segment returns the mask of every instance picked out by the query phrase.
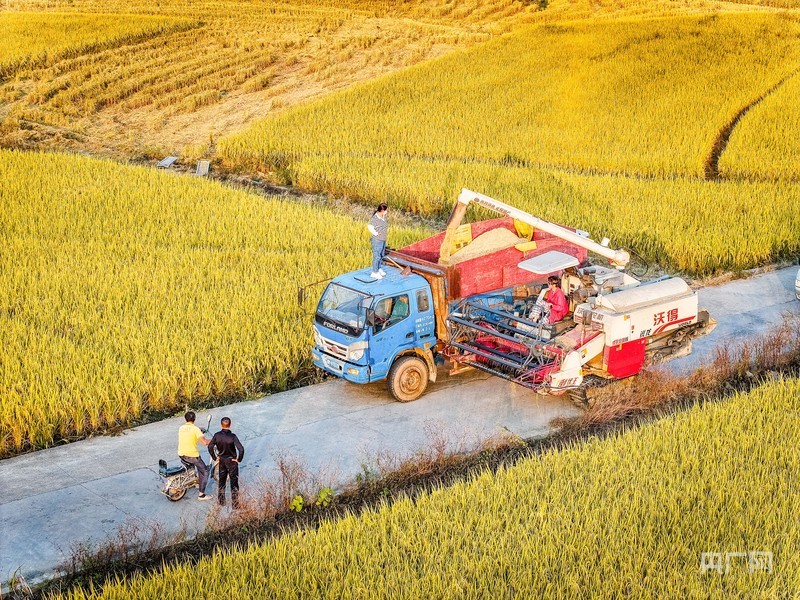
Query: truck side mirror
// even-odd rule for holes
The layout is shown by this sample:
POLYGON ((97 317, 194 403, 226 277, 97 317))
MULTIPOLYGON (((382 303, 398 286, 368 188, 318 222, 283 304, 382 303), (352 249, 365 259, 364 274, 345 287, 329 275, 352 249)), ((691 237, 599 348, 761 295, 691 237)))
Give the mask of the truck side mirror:
POLYGON ((367 309, 366 316, 366 322, 368 326, 373 327, 375 326, 376 319, 375 318, 375 312, 374 310, 370 308, 371 309, 367 309))

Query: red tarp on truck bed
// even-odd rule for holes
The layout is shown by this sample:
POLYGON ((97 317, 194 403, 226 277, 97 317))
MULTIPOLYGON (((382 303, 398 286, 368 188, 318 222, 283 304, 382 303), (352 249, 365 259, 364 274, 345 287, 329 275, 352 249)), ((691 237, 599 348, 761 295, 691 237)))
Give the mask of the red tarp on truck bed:
MULTIPOLYGON (((452 300, 524 283, 538 283, 546 281, 546 276, 540 276, 517 267, 522 260, 553 250, 574 256, 581 263, 587 259, 587 250, 539 230, 534 230, 535 249, 522 252, 513 247, 474 258, 446 267, 448 283, 448 300, 452 300)), ((402 253, 434 264, 438 263, 441 244, 445 235, 445 231, 433 236, 422 240, 398 250, 402 253)), ((513 219, 508 217, 471 223, 473 239, 489 230, 502 227, 516 233, 513 219)))

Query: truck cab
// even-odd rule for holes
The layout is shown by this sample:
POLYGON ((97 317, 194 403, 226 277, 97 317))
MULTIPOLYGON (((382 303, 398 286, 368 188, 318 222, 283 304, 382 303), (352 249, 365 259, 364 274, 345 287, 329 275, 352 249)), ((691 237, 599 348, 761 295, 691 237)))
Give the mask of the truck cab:
POLYGON ((333 279, 322 294, 315 313, 314 332, 315 345, 312 352, 313 363, 325 371, 355 383, 367 383, 388 379, 390 391, 400 400, 417 398, 424 390, 428 381, 436 381, 432 350, 436 343, 434 308, 430 286, 424 278, 416 274, 402 275, 399 269, 386 266, 386 276, 378 280, 370 277, 371 269, 364 269, 339 276, 333 279))

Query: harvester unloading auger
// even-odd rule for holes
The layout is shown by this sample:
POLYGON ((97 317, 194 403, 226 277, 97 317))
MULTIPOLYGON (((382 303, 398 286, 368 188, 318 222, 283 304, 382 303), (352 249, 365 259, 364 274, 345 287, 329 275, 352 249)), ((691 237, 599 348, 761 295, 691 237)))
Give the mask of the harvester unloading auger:
POLYGON ((592 240, 586 234, 543 220, 484 195, 464 189, 460 195, 444 232, 388 254, 384 279, 371 279, 369 268, 334 278, 321 298, 316 312, 314 362, 320 368, 359 384, 386 379, 391 393, 400 401, 416 400, 436 377, 436 364, 443 360, 453 362, 452 373, 471 366, 542 393, 557 395, 570 391, 574 397, 582 400, 587 376, 614 379, 635 375, 645 366, 691 351, 691 338, 709 331, 714 322, 705 310, 698 310, 698 297, 681 278, 665 277, 643 283, 623 271, 630 259, 629 253, 592 240), (538 287, 555 274, 570 305, 566 316, 553 324, 542 318, 543 299, 538 287), (470 202, 500 213, 504 217, 461 225, 470 202), (588 264, 588 251, 608 259, 610 267, 588 264))

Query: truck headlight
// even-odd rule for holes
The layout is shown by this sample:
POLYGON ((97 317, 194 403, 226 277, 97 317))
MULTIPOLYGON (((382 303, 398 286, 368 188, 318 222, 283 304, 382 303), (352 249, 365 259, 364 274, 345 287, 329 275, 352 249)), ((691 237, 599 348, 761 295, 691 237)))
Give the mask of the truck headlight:
POLYGON ((322 342, 322 338, 315 328, 313 328, 313 333, 315 345, 318 347, 322 347, 323 346, 322 342))
POLYGON ((348 354, 347 356, 348 360, 359 360, 364 356, 364 352, 368 345, 366 341, 361 341, 359 342, 355 342, 348 347, 348 354))

